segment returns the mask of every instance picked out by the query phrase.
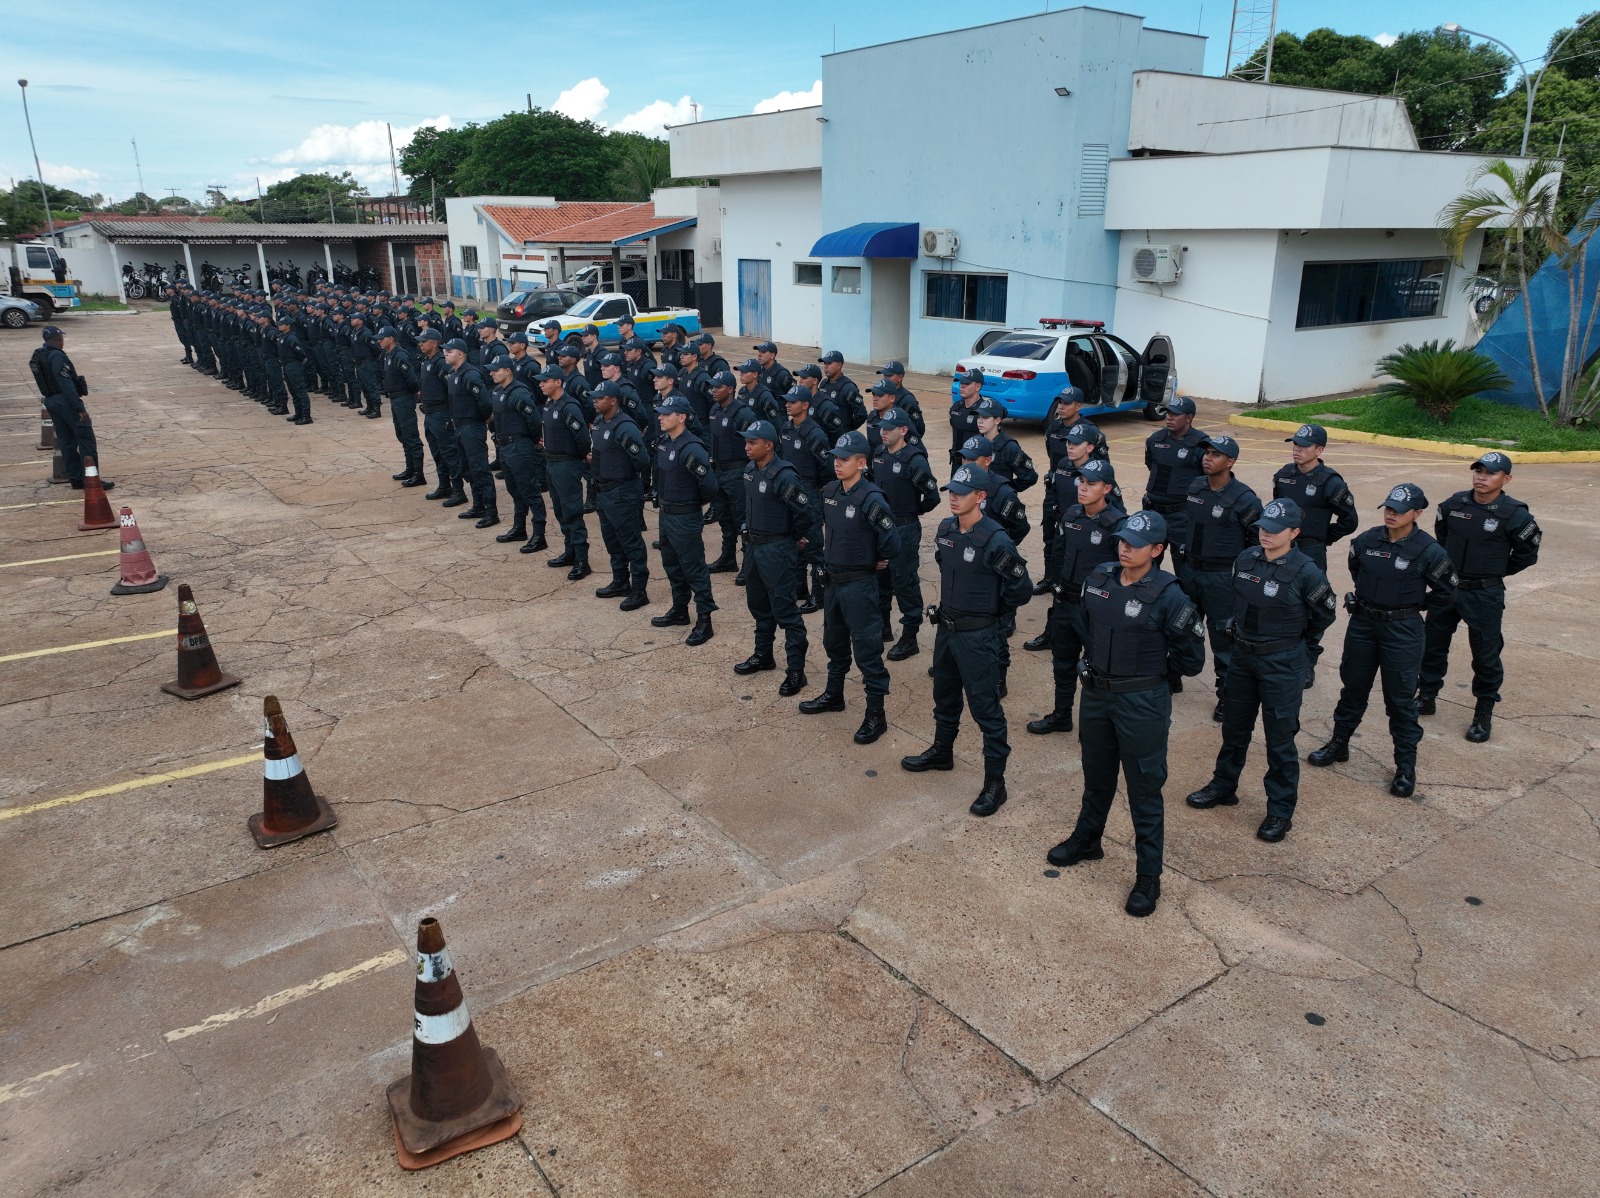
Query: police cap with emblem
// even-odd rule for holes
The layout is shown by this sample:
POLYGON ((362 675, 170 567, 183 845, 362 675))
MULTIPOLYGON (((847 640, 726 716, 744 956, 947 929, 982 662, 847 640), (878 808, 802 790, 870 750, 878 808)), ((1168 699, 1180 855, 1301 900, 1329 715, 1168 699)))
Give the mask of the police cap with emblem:
POLYGON ((687 416, 693 416, 693 408, 688 399, 681 395, 674 395, 657 404, 654 409, 657 414, 681 414, 687 416))
POLYGON ((525 332, 513 332, 507 339, 508 344, 520 344, 525 345, 529 344, 529 338, 525 332))
POLYGON ((1149 511, 1139 511, 1128 516, 1120 522, 1113 536, 1135 547, 1144 547, 1167 542, 1167 523, 1161 514, 1149 511))
POLYGON ((984 397, 971 409, 975 416, 982 417, 1003 418, 1007 416, 1007 410, 1001 402, 991 397, 984 397))
POLYGON ((1096 439, 1093 426, 1087 424, 1079 423, 1072 426, 1066 434, 1066 441, 1076 443, 1094 443, 1096 439))
POLYGON ((1240 456, 1240 449, 1237 441, 1224 435, 1212 435, 1201 442, 1201 448, 1235 460, 1240 456))
POLYGON ((417 339, 419 343, 432 341, 435 342, 442 340, 442 335, 437 329, 427 328, 419 334, 417 339))
POLYGON ((444 349, 449 350, 453 350, 464 353, 467 351, 467 345, 461 338, 453 338, 444 343, 444 349))
POLYGON ((897 360, 891 360, 882 367, 878 369, 877 374, 885 376, 904 375, 906 371, 905 365, 897 360))
POLYGON ((582 357, 582 349, 575 341, 565 340, 557 348, 556 353, 558 358, 569 358, 575 360, 582 357))
POLYGON ((607 398, 620 399, 622 393, 620 385, 616 381, 606 380, 597 385, 590 394, 594 398, 607 398))
POLYGON ((870 389, 870 393, 875 396, 881 396, 892 395, 896 393, 896 388, 885 380, 880 380, 870 389))
POLYGON ((1187 397, 1179 396, 1174 396, 1172 400, 1162 406, 1160 410, 1163 414, 1194 415, 1197 410, 1193 400, 1187 397))
POLYGON ((1490 473, 1510 473, 1513 468, 1512 461, 1506 453, 1494 451, 1485 454, 1471 464, 1471 469, 1476 470, 1480 469, 1490 473))
POLYGON ((756 360, 752 358, 740 363, 736 369, 741 373, 758 373, 761 368, 760 363, 756 360))
POLYGON ((985 437, 979 436, 973 436, 964 441, 960 450, 961 456, 968 461, 972 461, 980 457, 991 457, 995 451, 992 441, 985 437))
POLYGON ((768 339, 757 343, 752 347, 755 352, 762 352, 777 353, 777 345, 768 339))
POLYGON ((845 360, 841 352, 836 350, 831 350, 825 352, 817 361, 822 364, 843 364, 845 360))
POLYGON ((794 372, 795 377, 800 378, 811 378, 822 379, 822 373, 818 366, 809 363, 802 366, 794 372))
POLYGON ((1094 459, 1087 462, 1082 466, 1075 468, 1075 472, 1081 479, 1094 483, 1104 483, 1115 484, 1116 479, 1113 466, 1109 461, 1094 459))
POLYGON ((963 387, 968 385, 975 384, 980 386, 985 383, 986 379, 984 372, 980 369, 972 369, 964 373, 959 380, 959 385, 963 387))
POLYGON ((1081 406, 1084 401, 1084 395, 1081 389, 1075 386, 1069 385, 1056 395, 1055 400, 1057 404, 1069 403, 1081 406))
POLYGON ((1409 483, 1402 483, 1392 489, 1380 506, 1401 513, 1424 510, 1430 505, 1420 487, 1409 483))
POLYGON ((599 363, 602 366, 615 366, 620 367, 622 364, 622 359, 619 354, 612 352, 608 352, 600 356, 599 363))
POLYGON ((680 370, 675 366, 665 361, 650 368, 649 373, 657 377, 664 377, 676 380, 680 377, 680 370))
POLYGON ((714 389, 725 387, 730 389, 736 387, 736 381, 733 375, 727 371, 719 371, 710 377, 709 385, 714 389))
POLYGON ((835 458, 843 459, 858 455, 865 456, 869 450, 868 438, 863 434, 856 431, 851 431, 843 434, 838 438, 831 452, 835 458))
POLYGON ((1293 499, 1279 498, 1271 501, 1264 507, 1258 522, 1258 527, 1270 533, 1279 533, 1289 529, 1299 529, 1302 523, 1302 510, 1293 499))
POLYGON ((964 465, 955 471, 948 483, 941 487, 941 490, 959 495, 963 495, 981 491, 987 494, 990 488, 990 479, 989 472, 980 467, 972 465, 964 465))
POLYGON ((807 388, 800 386, 795 386, 788 390, 783 398, 786 404, 811 404, 813 397, 811 391, 807 388))
POLYGON ((762 439, 776 443, 779 435, 771 422, 759 419, 741 431, 740 435, 747 441, 762 439))
POLYGON ((493 375, 503 372, 511 373, 515 365, 512 359, 507 356, 501 355, 492 360, 487 368, 490 374, 493 375))
POLYGON ((539 373, 534 376, 534 381, 542 383, 548 381, 564 381, 565 377, 559 369, 555 367, 546 365, 539 373))
POLYGON ((888 429, 895 428, 902 429, 910 427, 910 420, 903 412, 896 408, 890 408, 880 415, 878 425, 880 429, 888 429))
POLYGON ((1284 440, 1300 447, 1327 446, 1327 433, 1324 427, 1314 423, 1308 423, 1300 426, 1293 435, 1284 440))

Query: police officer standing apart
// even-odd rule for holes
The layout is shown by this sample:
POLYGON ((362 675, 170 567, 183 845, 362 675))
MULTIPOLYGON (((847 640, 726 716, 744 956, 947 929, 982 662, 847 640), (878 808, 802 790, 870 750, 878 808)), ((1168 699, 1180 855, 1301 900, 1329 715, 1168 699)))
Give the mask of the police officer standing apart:
POLYGON ((1072 713, 1079 675, 1079 667, 1088 635, 1083 616, 1083 589, 1090 571, 1119 558, 1115 530, 1127 514, 1109 499, 1115 486, 1115 473, 1110 461, 1086 461, 1075 476, 1077 501, 1066 507, 1059 522, 1051 581, 1054 599, 1045 630, 1052 653, 1054 700, 1051 712, 1027 724, 1028 732, 1039 735, 1072 730, 1072 713))
MULTIPOLYGON (((570 388, 569 375, 558 368, 548 367, 537 376, 546 400, 543 413, 545 454, 552 507, 563 538, 563 552, 545 563, 552 568, 570 567, 567 577, 575 582, 589 575, 587 527, 584 520, 583 483, 584 464, 591 451, 591 438, 582 404, 570 388)), ((558 352, 564 365, 576 360, 565 344, 558 352)))
POLYGON ((1161 514, 1141 511, 1126 517, 1117 531, 1119 561, 1096 567, 1086 579, 1083 602, 1087 640, 1079 730, 1084 778, 1082 805, 1073 834, 1047 853, 1049 864, 1060 867, 1103 858, 1102 834, 1116 789, 1119 766, 1125 782, 1136 840, 1137 878, 1124 907, 1129 916, 1152 915, 1159 899, 1162 867, 1167 746, 1171 714, 1170 675, 1194 676, 1203 666, 1204 621, 1175 578, 1157 565, 1169 531, 1161 514))
POLYGON ((663 394, 655 409, 662 434, 656 445, 655 482, 660 512, 659 525, 661 558, 671 588, 671 606, 667 612, 650 619, 654 627, 689 626, 688 604, 692 590, 698 617, 684 644, 697 647, 714 637, 711 614, 716 608, 704 554, 702 506, 715 499, 719 487, 708 453, 698 437, 687 430, 695 409, 686 395, 675 393, 663 394))
POLYGON ((499 523, 494 479, 488 468, 485 421, 492 412, 489 387, 478 368, 467 363, 465 342, 457 338, 446 343, 445 355, 449 368, 444 379, 464 475, 471 489, 473 502, 468 511, 457 516, 461 519, 477 518, 476 528, 487 528, 499 523))
POLYGON ((1349 568, 1356 590, 1345 596, 1344 607, 1351 616, 1346 632, 1340 669, 1342 690, 1334 715, 1334 732, 1328 743, 1308 755, 1309 764, 1323 768, 1349 759, 1349 744, 1366 710, 1373 681, 1381 669, 1383 696, 1394 747, 1395 771, 1389 793, 1410 798, 1416 783, 1416 752, 1423 734, 1417 719, 1416 690, 1424 643, 1423 608, 1448 607, 1458 581, 1449 554, 1428 534, 1416 528, 1417 514, 1429 504, 1420 487, 1406 482, 1393 488, 1381 505, 1384 523, 1356 536, 1349 551, 1349 568))
POLYGON ((910 421, 895 408, 880 415, 878 426, 883 443, 872 461, 871 477, 890 506, 898 531, 899 545, 886 570, 878 572, 879 602, 885 642, 893 638, 892 607, 897 600, 900 608, 901 636, 886 653, 889 661, 901 661, 919 653, 918 632, 924 615, 920 576, 920 552, 921 515, 939 506, 939 488, 922 445, 909 443, 910 421))
POLYGON ((391 476, 405 487, 426 485, 422 444, 417 427, 416 410, 419 387, 415 357, 400 341, 399 330, 387 326, 379 330, 379 342, 383 352, 382 361, 383 388, 389 399, 391 418, 397 440, 401 446, 406 460, 402 472, 391 476))
POLYGON ((1222 741, 1211 780, 1185 800, 1192 809, 1237 805, 1237 788, 1259 711, 1264 725, 1268 766, 1264 781, 1268 810, 1256 836, 1272 844, 1282 840, 1291 827, 1298 796, 1299 760, 1295 742, 1304 687, 1302 682, 1309 651, 1335 619, 1337 604, 1324 572, 1295 547, 1303 515, 1293 499, 1275 499, 1267 504, 1257 525, 1260 544, 1246 549, 1236 559, 1233 575, 1235 608, 1228 627, 1233 652, 1224 697, 1222 741))
POLYGON ((1146 439, 1144 460, 1149 473, 1142 507, 1164 516, 1171 544, 1169 564, 1175 572, 1181 572, 1188 514, 1187 498, 1191 483, 1202 474, 1204 432, 1193 427, 1196 409, 1193 399, 1175 395, 1165 407, 1164 426, 1146 439))
POLYGON ((1459 623, 1466 622, 1473 677, 1474 716, 1464 738, 1476 744, 1490 740, 1494 705, 1500 701, 1500 688, 1504 680, 1502 621, 1505 604, 1504 579, 1537 563, 1542 533, 1527 505, 1504 493, 1512 475, 1512 461, 1504 452, 1488 452, 1471 465, 1472 486, 1441 503, 1436 514, 1434 535, 1449 556, 1459 578, 1452 604, 1428 610, 1425 620, 1425 647, 1419 679, 1418 714, 1435 714, 1437 696, 1447 672, 1450 644, 1459 623))
POLYGON ((822 693, 797 705, 803 715, 844 710, 843 683, 853 658, 860 672, 867 697, 867 712, 853 739, 859 744, 873 744, 887 729, 885 702, 889 687, 889 673, 884 663, 876 576, 897 553, 899 537, 892 513, 879 488, 867 479, 868 447, 866 435, 855 431, 840 436, 833 450, 836 477, 822 492, 827 578, 824 607, 824 645, 828 658, 827 685, 822 693))
MULTIPOLYGON (((52 324, 42 330, 43 345, 30 358, 30 367, 51 419, 64 467, 73 489, 84 489, 83 457, 92 457, 99 461, 93 425, 83 401, 89 387, 78 373, 64 349, 64 332, 52 324)), ((115 485, 102 477, 101 484, 108 491, 115 485)))
POLYGON ((785 697, 795 695, 808 683, 805 668, 808 645, 807 629, 796 605, 796 588, 801 575, 801 551, 821 534, 819 507, 805 487, 793 465, 775 454, 779 434, 770 422, 761 419, 741 430, 750 460, 742 478, 746 523, 745 546, 746 603, 755 622, 755 645, 751 657, 733 667, 740 676, 775 669, 774 646, 776 631, 781 626, 785 636, 786 672, 778 694, 785 697))
POLYGON ((1234 476, 1232 469, 1240 452, 1236 440, 1219 434, 1203 440, 1203 476, 1190 483, 1185 554, 1180 576, 1181 584, 1203 613, 1210 633, 1217 701, 1212 718, 1219 723, 1223 717, 1223 692, 1230 659, 1228 641, 1222 627, 1233 616, 1234 602, 1232 576, 1236 557, 1257 538, 1254 527, 1263 507, 1252 489, 1234 476))
POLYGON ((983 737, 984 783, 969 812, 982 818, 992 815, 1006 802, 1005 767, 1010 752, 1006 720, 999 693, 999 655, 1003 612, 1027 603, 1033 593, 1025 563, 999 525, 983 513, 982 503, 990 476, 982 468, 963 464, 943 489, 949 493, 951 514, 937 529, 935 556, 941 575, 940 602, 936 611, 933 687, 935 734, 932 746, 921 754, 902 758, 901 767, 910 772, 954 769, 953 745, 959 731, 963 697, 983 737))
MULTIPOLYGON (((1327 546, 1355 533, 1359 524, 1354 498, 1343 478, 1321 461, 1328 438, 1324 427, 1313 423, 1301 425, 1287 441, 1292 445, 1292 460, 1278 471, 1273 477, 1273 497, 1295 500, 1302 512, 1302 526, 1295 547, 1327 575, 1327 546)), ((1313 686, 1315 665, 1323 650, 1319 642, 1312 642, 1304 686, 1313 686)))
POLYGON ((643 527, 644 479, 650 468, 650 452, 633 416, 622 409, 622 383, 604 379, 591 394, 599 417, 592 429, 592 461, 602 538, 608 552, 611 575, 609 584, 594 591, 597 598, 624 597, 619 610, 632 611, 647 605, 648 557, 642 534, 643 527))

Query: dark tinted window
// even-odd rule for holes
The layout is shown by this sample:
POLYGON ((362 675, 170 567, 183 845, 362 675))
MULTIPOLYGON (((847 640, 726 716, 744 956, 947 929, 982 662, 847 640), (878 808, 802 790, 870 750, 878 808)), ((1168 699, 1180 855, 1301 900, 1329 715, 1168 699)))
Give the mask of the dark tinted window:
POLYGON ((1005 322, 1008 281, 1008 276, 944 272, 925 273, 925 316, 936 318, 1001 323, 1005 322))
POLYGON ((982 351, 988 355, 1032 361, 1042 361, 1048 358, 1058 339, 1054 337, 1027 333, 1010 333, 1001 337, 982 351))
POLYGON ((1296 321, 1296 328, 1307 328, 1393 321, 1437 316, 1442 305, 1446 260, 1431 259, 1304 264, 1296 321))

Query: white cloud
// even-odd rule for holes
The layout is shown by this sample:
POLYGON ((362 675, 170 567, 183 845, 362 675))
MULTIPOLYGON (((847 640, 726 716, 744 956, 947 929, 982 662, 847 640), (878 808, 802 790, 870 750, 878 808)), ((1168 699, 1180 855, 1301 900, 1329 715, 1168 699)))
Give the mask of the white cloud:
MULTIPOLYGON (((71 190, 78 190, 80 185, 96 182, 104 178, 98 171, 41 161, 40 167, 46 183, 71 190)), ((30 176, 34 173, 29 170, 26 175, 30 176)))
POLYGON ((688 123, 695 119, 694 106, 689 96, 685 95, 675 103, 664 100, 657 100, 622 118, 613 128, 620 132, 634 132, 658 137, 664 135, 666 126, 688 123))
MULTIPOLYGON (((332 124, 317 126, 295 147, 255 161, 320 170, 336 163, 389 164, 388 129, 383 121, 370 120, 347 126, 332 124)), ((393 131, 395 153, 399 154, 410 141, 417 129, 425 125, 448 128, 452 121, 446 114, 408 127, 396 127, 393 131)))
POLYGON ((1379 45, 1386 48, 1395 44, 1398 40, 1397 36, 1389 33, 1381 33, 1372 39, 1379 45))
POLYGON ((817 79, 809 90, 802 92, 783 91, 771 97, 759 101, 752 110, 756 114, 768 113, 822 104, 822 81, 817 79))
POLYGON ((552 110, 580 121, 595 121, 605 109, 610 90, 596 77, 590 77, 561 92, 552 106, 552 110))

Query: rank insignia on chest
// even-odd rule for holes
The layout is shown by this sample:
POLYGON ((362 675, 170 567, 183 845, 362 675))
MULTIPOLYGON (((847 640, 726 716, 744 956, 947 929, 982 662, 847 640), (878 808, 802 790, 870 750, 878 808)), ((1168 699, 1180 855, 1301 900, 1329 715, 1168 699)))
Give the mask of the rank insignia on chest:
POLYGON ((845 509, 845 514, 846 518, 854 519, 857 509, 855 505, 847 505, 845 509))
POLYGON ((1131 619, 1139 616, 1143 608, 1143 604, 1137 600, 1130 600, 1125 603, 1124 611, 1126 616, 1131 619))
POLYGON ((1499 526, 1499 521, 1494 518, 1485 518, 1483 522, 1483 529, 1487 532, 1494 532, 1499 526))
POLYGON ((1396 555, 1394 559, 1396 568, 1400 570, 1405 570, 1409 568, 1410 560, 1404 557, 1396 555))
POLYGON ((1279 584, 1275 581, 1268 581, 1263 584, 1263 593, 1268 597, 1275 597, 1279 591, 1279 584))
POLYGON ((963 549, 963 560, 969 563, 974 562, 976 554, 973 546, 968 546, 963 549))
POLYGON ((1211 510, 1211 515, 1213 519, 1220 519, 1224 513, 1224 508, 1220 505, 1214 505, 1211 510))
POLYGON ((758 492, 763 494, 767 492, 768 488, 767 480, 763 479, 758 482, 758 492))

